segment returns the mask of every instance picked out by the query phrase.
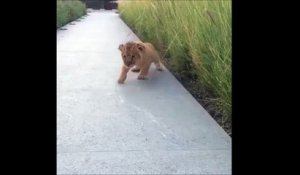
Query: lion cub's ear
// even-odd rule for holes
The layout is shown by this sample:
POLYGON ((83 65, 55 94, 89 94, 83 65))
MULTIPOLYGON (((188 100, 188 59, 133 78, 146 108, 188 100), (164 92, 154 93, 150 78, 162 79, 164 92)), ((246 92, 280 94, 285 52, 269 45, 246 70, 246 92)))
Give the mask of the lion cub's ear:
POLYGON ((121 52, 122 51, 124 47, 123 43, 122 45, 121 43, 118 48, 121 52))
POLYGON ((141 43, 137 43, 137 47, 140 51, 144 52, 145 50, 145 46, 141 43))

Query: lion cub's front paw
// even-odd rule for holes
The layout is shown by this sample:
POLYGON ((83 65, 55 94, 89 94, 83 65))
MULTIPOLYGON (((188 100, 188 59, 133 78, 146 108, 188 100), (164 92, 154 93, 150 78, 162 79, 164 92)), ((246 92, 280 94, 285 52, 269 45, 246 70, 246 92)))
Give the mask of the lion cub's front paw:
POLYGON ((124 81, 126 80, 119 79, 118 82, 120 84, 124 84, 124 81))
POLYGON ((138 80, 147 80, 148 78, 147 77, 143 75, 139 75, 138 78, 138 80))
POLYGON ((139 72, 141 70, 138 68, 134 68, 130 71, 135 72, 139 72))

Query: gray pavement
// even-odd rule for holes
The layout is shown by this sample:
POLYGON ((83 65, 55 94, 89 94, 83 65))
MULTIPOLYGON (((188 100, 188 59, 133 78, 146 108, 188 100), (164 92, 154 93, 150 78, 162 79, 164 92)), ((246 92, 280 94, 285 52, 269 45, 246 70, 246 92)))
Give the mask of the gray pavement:
POLYGON ((149 80, 137 80, 137 73, 130 72, 124 84, 118 84, 117 80, 121 69, 122 61, 118 48, 119 44, 132 40, 138 40, 137 36, 130 30, 117 14, 111 11, 91 11, 87 16, 72 25, 63 26, 68 30, 61 30, 57 32, 57 174, 207 174, 231 174, 231 139, 225 132, 190 94, 174 77, 166 68, 163 72, 156 71, 154 65, 150 69, 149 80))

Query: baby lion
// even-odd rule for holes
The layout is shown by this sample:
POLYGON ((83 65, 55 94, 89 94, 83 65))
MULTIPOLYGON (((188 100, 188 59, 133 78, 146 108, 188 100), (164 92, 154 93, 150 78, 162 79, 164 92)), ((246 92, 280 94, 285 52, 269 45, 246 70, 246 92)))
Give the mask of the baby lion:
POLYGON ((119 45, 119 49, 121 52, 123 63, 121 74, 119 78, 118 83, 123 83, 126 79, 128 71, 134 66, 136 67, 131 70, 134 72, 140 72, 139 76, 138 77, 139 80, 146 80, 149 69, 152 63, 154 63, 156 67, 157 70, 162 71, 161 63, 159 55, 152 44, 150 43, 145 43, 137 41, 133 41, 135 42, 127 42, 125 45, 121 44, 119 45))

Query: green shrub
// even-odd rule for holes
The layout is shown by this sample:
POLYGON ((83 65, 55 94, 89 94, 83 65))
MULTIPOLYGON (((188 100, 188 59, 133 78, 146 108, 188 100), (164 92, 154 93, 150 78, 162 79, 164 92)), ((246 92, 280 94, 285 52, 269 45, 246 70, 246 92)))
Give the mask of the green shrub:
POLYGON ((84 3, 78 0, 57 0, 57 28, 58 28, 80 17, 86 14, 86 7, 84 3))

